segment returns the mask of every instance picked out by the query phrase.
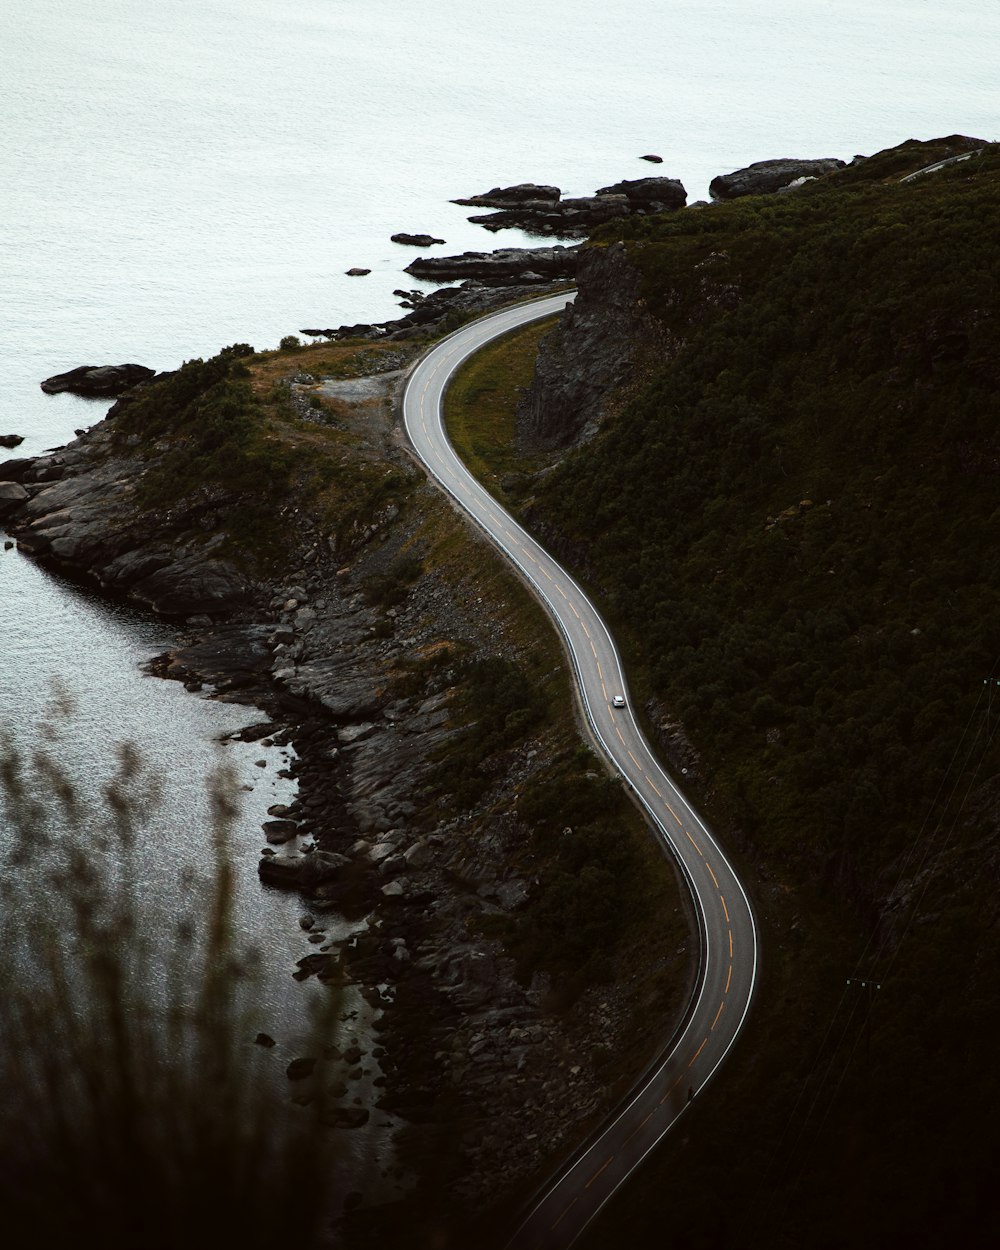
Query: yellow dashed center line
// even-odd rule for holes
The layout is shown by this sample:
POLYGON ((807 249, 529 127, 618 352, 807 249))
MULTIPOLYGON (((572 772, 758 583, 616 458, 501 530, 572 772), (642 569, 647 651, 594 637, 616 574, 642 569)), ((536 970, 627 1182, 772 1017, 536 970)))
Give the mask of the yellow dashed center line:
POLYGON ((727 906, 724 897, 720 891, 719 897, 722 904, 726 919, 728 924, 730 923, 730 919, 727 906))
POLYGON ((633 762, 640 771, 642 771, 642 766, 639 762, 634 756, 629 749, 628 753, 633 762))
POLYGON ((625 743, 624 738, 623 738, 619 727, 616 724, 616 732, 624 747, 625 743))
POLYGON ((596 661, 596 649, 594 645, 593 640, 590 640, 591 649, 596 661))
POLYGON ((717 890, 719 889, 719 884, 717 880, 710 864, 706 860, 706 867, 717 890))
POLYGON ((559 1217, 551 1227, 554 1230, 577 1201, 575 1197, 563 1210, 559 1217))
POLYGON ((707 1043, 709 1039, 706 1037, 702 1042, 697 1051, 688 1065, 688 1068, 692 1067, 707 1043))
POLYGON ((606 686, 604 682, 601 682, 602 688, 602 693, 605 699, 608 698, 606 686))
POLYGON ((568 599, 561 586, 557 586, 557 589, 561 596, 568 602, 568 599))
POLYGON ((732 934, 730 929, 729 932, 729 954, 731 960, 733 953, 733 939, 732 934))
POLYGON ((678 1078, 660 1100, 660 1105, 665 1104, 681 1081, 681 1078, 678 1078))
POLYGON ((730 962, 724 994, 728 994, 730 986, 732 974, 732 965, 730 962))
POLYGON ((571 610, 578 620, 580 619, 579 614, 575 605, 570 603, 571 610))
POLYGON ((710 1031, 714 1031, 714 1029, 721 1015, 725 1005, 725 999, 723 999, 720 1005, 712 1024, 710 1031))
POLYGON ((639 1133, 639 1132, 652 1118, 653 1114, 651 1111, 630 1134, 626 1137, 625 1142, 626 1143, 639 1133))
POLYGON ((586 1184, 585 1188, 589 1188, 600 1176, 603 1173, 613 1160, 615 1156, 613 1155, 608 1158, 586 1184))
POLYGON ((662 799, 662 794, 653 782, 649 782, 654 792, 662 799))
POLYGON ((589 630, 585 622, 581 622, 584 630, 585 636, 590 640, 590 635, 589 630))
POLYGON ((667 809, 670 813, 674 820, 679 826, 681 823, 678 816, 668 801, 666 804, 667 809))
POLYGON ((601 665, 599 661, 598 661, 597 665, 599 676, 603 682, 603 673, 601 665))
POLYGON ((685 836, 687 837, 698 854, 703 857, 703 854, 700 848, 693 838, 687 830, 685 830, 685 836))

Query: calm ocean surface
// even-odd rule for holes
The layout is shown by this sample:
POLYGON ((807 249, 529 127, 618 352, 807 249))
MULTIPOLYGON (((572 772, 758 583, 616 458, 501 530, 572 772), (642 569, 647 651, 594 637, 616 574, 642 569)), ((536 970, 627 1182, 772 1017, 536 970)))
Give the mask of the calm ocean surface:
MULTIPOLYGON (((1000 138, 996 53, 1000 45, 1000 3, 990 0, 628 0, 513 0, 492 9, 463 0, 175 0, 28 0, 0 16, 0 363, 0 432, 24 434, 24 455, 63 443, 103 414, 104 405, 38 391, 41 378, 79 364, 133 361, 164 369, 237 340, 270 347, 286 332, 392 315, 394 287, 415 285, 400 270, 416 253, 388 242, 393 231, 428 231, 448 239, 447 252, 522 241, 515 231, 496 238, 470 225, 449 199, 515 181, 554 182, 573 195, 654 170, 636 158, 649 151, 664 156, 659 172, 682 179, 692 199, 705 197, 710 177, 767 157, 865 154, 904 140, 957 132, 1000 138), (355 264, 373 270, 367 279, 343 276, 355 264)), ((56 679, 77 704, 62 756, 86 789, 109 769, 108 743, 131 736, 168 776, 173 817, 149 888, 169 892, 180 865, 205 854, 202 778, 219 754, 216 738, 255 717, 140 675, 138 664, 170 640, 165 627, 64 585, 13 552, 0 552, 0 725, 24 748, 34 742, 56 679)), ((304 947, 292 900, 260 891, 254 872, 262 811, 281 794, 277 751, 257 770, 260 748, 225 747, 245 784, 253 786, 242 827, 241 924, 249 937, 268 947, 283 978, 304 947)))

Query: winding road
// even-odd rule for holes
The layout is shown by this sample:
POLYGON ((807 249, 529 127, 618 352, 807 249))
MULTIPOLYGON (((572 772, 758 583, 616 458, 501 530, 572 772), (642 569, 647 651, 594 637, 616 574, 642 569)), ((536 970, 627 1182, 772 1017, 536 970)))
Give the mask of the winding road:
POLYGON ((692 806, 660 766, 633 716, 623 669, 615 643, 598 612, 574 580, 472 477, 450 444, 443 428, 442 398, 452 376, 472 354, 500 335, 561 310, 574 296, 568 293, 511 308, 469 324, 434 347, 412 372, 403 397, 404 424, 415 451, 431 475, 527 579, 556 622, 572 660, 581 706, 596 742, 646 810, 668 853, 676 860, 689 888, 700 930, 699 965, 691 1001, 682 1024, 661 1055, 599 1131, 540 1193, 509 1243, 510 1250, 551 1250, 572 1245, 608 1200, 697 1098, 730 1050, 746 1018, 758 974, 758 936, 749 900, 731 864, 692 806), (624 698, 624 707, 614 706, 615 695, 624 698))

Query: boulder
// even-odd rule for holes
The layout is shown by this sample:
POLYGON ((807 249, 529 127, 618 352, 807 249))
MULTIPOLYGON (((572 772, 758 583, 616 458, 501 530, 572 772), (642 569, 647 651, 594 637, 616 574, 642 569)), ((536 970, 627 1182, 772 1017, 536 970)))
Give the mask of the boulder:
POLYGON ((391 241, 409 246, 426 247, 432 246, 438 244, 444 244, 445 240, 426 234, 410 234, 403 232, 391 235, 391 241))
POLYGON ((717 201, 726 201, 749 195, 771 194, 799 179, 814 178, 844 167, 846 163, 842 160, 835 158, 801 159, 791 158, 780 158, 754 163, 747 167, 713 179, 709 187, 711 197, 717 201))
POLYGON ((24 440, 24 436, 13 434, 0 435, 0 446, 7 448, 13 448, 21 444, 24 440))
POLYGON ((302 874, 304 865, 315 856, 300 856, 293 859, 273 856, 261 858, 258 862, 258 874, 262 882, 286 889, 297 889, 302 883, 302 874))
POLYGON ((83 396, 101 398, 118 396, 133 386, 151 379, 155 376, 155 370, 133 363, 114 366, 81 366, 61 374, 53 375, 40 384, 43 391, 49 394, 69 392, 83 396))
POLYGON ((17 459, 9 459, 0 463, 0 482, 21 482, 32 479, 37 458, 19 458, 17 459))
POLYGON ((0 481, 0 518, 7 516, 17 510, 29 497, 28 493, 19 482, 0 481))
POLYGON ((654 164, 662 164, 664 159, 660 156, 655 154, 645 154, 639 158, 641 159, 654 164))
POLYGON ((665 211, 682 208, 686 204, 687 194, 683 185, 679 180, 665 177, 649 177, 633 180, 626 180, 598 189, 598 196, 611 196, 624 195, 633 206, 646 208, 654 204, 660 207, 648 211, 665 211))
POLYGON ((273 819, 263 823, 262 828, 269 844, 278 845, 284 844, 296 836, 299 831, 298 825, 293 821, 286 819, 273 819))
POLYGON ((295 1081, 311 1076, 316 1066, 317 1061, 315 1057, 301 1057, 292 1060, 286 1068, 286 1074, 289 1080, 295 1081))
POLYGON ((366 276, 372 272, 369 268, 357 267, 353 267, 345 272, 347 276, 366 276))

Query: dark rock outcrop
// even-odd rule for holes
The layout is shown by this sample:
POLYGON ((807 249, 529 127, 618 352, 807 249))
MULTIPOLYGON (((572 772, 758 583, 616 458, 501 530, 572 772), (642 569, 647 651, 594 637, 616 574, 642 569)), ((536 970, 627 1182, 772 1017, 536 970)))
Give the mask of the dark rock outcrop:
POLYGON ((69 392, 86 397, 102 398, 118 396, 139 383, 148 381, 155 376, 155 370, 133 363, 114 366, 82 366, 48 378, 40 384, 42 390, 49 394, 69 392))
POLYGON ((346 276, 368 276, 372 271, 368 268, 360 267, 353 267, 346 271, 345 270, 346 276))
POLYGON ((444 239, 437 238, 428 234, 412 234, 401 232, 391 235, 391 241, 409 246, 426 247, 445 243, 444 239))
POLYGON ((575 275, 578 249, 557 245, 547 248, 528 249, 520 248, 499 249, 489 253, 469 251, 456 256, 418 258, 404 270, 415 277, 441 282, 474 278, 494 284, 505 285, 511 282, 526 281, 542 281, 571 278, 575 275))
POLYGON ((51 456, 26 461, 21 480, 30 498, 20 503, 12 517, 11 529, 21 548, 76 577, 92 581, 111 592, 126 594, 167 614, 227 613, 246 598, 249 583, 236 566, 216 553, 221 536, 178 542, 178 534, 197 531, 199 508, 209 517, 220 505, 220 501, 201 500, 186 511, 178 510, 155 519, 135 506, 135 488, 144 468, 140 462, 112 453, 108 428, 97 427, 101 434, 89 434, 51 456))
POLYGON ((629 380, 638 348, 652 336, 663 337, 643 311, 639 296, 640 275, 629 262, 624 246, 594 247, 581 250, 577 276, 578 295, 562 314, 558 326, 541 341, 534 382, 517 407, 518 437, 528 446, 561 447, 591 436, 597 429, 606 395, 629 380))
POLYGON ((846 162, 836 158, 803 159, 781 158, 753 163, 745 168, 714 178, 710 184, 709 190, 713 200, 724 201, 744 196, 774 193, 800 179, 814 178, 844 167, 846 162))
POLYGON ((612 219, 629 215, 631 210, 629 202, 624 196, 598 194, 594 196, 570 198, 552 204, 528 202, 516 208, 489 214, 469 217, 470 222, 481 225, 492 232, 510 228, 518 228, 533 234, 569 238, 584 238, 596 227, 612 219))
POLYGON ((11 449, 20 445, 24 440, 24 436, 12 434, 0 435, 0 446, 11 449))
POLYGON ((559 200, 561 195, 561 189, 555 186, 526 183, 503 188, 493 188, 488 192, 470 197, 456 199, 451 202, 462 206, 507 208, 532 202, 552 203, 559 200))
POLYGON ((646 154, 638 158, 650 163, 659 164, 663 164, 663 159, 661 156, 654 154, 646 154))
POLYGON ((496 189, 488 194, 454 202, 470 205, 493 207, 498 212, 470 217, 470 221, 494 232, 509 228, 516 228, 542 236, 584 239, 597 227, 613 219, 636 213, 643 214, 674 210, 684 206, 687 197, 683 185, 676 179, 652 177, 625 181, 600 189, 592 196, 561 198, 556 187, 536 187, 530 183, 514 188, 496 189))
POLYGON ((631 205, 630 211, 636 211, 649 213, 677 210, 686 204, 687 194, 683 185, 678 179, 653 177, 631 180, 624 180, 598 190, 597 196, 625 196, 631 205))

